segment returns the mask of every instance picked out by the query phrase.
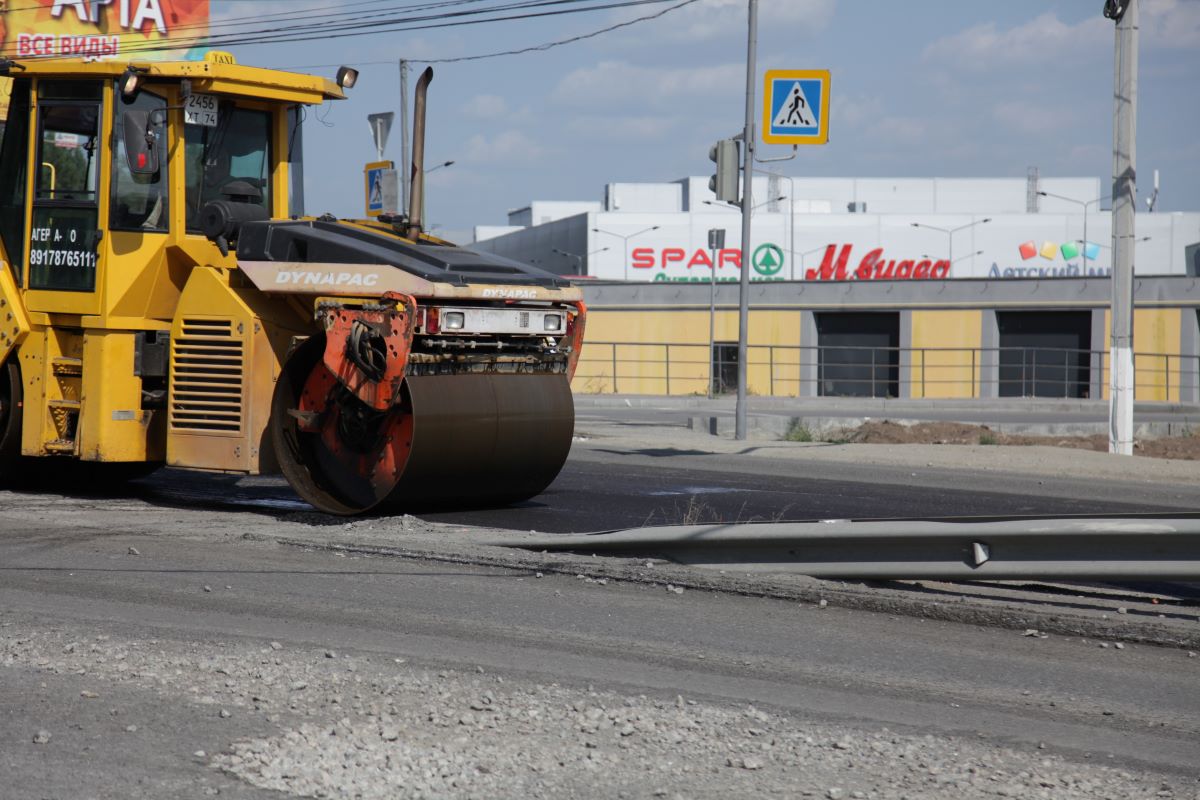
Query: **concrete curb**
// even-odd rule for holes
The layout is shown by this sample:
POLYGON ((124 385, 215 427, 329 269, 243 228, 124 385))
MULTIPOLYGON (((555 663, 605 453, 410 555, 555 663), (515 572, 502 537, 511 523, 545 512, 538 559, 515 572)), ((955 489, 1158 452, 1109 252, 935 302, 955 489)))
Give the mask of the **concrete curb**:
POLYGON ((1172 625, 1147 618, 1160 610, 1146 599, 1132 614, 1119 614, 1115 600, 1109 616, 1100 605, 1091 615, 1063 607, 1048 609, 1045 595, 1027 599, 982 596, 970 585, 896 582, 855 583, 789 576, 785 579, 738 574, 711 573, 670 563, 643 559, 585 557, 571 554, 538 553, 497 547, 473 546, 471 550, 439 549, 348 541, 335 543, 326 538, 247 534, 245 538, 287 546, 400 559, 460 564, 666 587, 668 583, 676 587, 834 607, 1008 629, 1023 635, 1052 635, 1200 650, 1200 612, 1172 612, 1177 618, 1172 625))
MULTIPOLYGON (((801 428, 806 428, 817 438, 835 437, 847 430, 855 428, 873 419, 877 421, 884 420, 907 426, 932 421, 925 418, 908 418, 900 416, 792 416, 751 414, 747 416, 747 428, 761 435, 781 439, 801 428)), ((965 423, 983 425, 995 432, 1014 435, 1083 436, 1108 433, 1108 422, 1081 422, 1060 423, 974 422, 965 423)), ((1200 427, 1197 422, 1146 422, 1135 425, 1134 437, 1146 439, 1189 435, 1200 427)), ((734 417, 727 415, 690 415, 685 422, 688 429, 707 433, 714 436, 730 437, 734 435, 734 417)))
MULTIPOLYGON (((850 415, 866 415, 874 417, 886 414, 905 414, 920 416, 922 411, 1002 412, 1008 414, 1075 413, 1107 419, 1109 404, 1104 400, 1017 398, 942 399, 843 397, 784 397, 752 396, 747 399, 749 412, 790 411, 799 414, 829 412, 845 411, 850 415)), ((595 394, 574 393, 573 397, 577 408, 624 408, 695 409, 703 411, 734 411, 735 397, 721 396, 711 399, 702 396, 595 394)), ((1139 402, 1135 404, 1135 414, 1169 414, 1193 417, 1193 421, 1200 420, 1200 404, 1164 402, 1139 402)))

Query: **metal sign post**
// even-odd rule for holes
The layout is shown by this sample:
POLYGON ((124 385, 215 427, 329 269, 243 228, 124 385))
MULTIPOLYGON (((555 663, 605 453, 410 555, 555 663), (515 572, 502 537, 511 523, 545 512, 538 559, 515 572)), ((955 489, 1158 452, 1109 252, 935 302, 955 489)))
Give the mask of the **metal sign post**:
POLYGON ((735 439, 745 441, 747 434, 747 415, 746 402, 749 283, 751 244, 751 225, 753 205, 753 169, 755 142, 754 120, 757 26, 757 0, 748 0, 748 35, 745 110, 743 137, 743 191, 741 207, 742 225, 739 289, 739 320, 737 397, 735 415, 735 439))
POLYGON ((394 112, 368 114, 368 121, 371 128, 377 155, 377 161, 383 161, 387 140, 394 121, 394 112))
POLYGON ((710 278, 710 298, 709 355, 710 368, 708 397, 712 399, 715 393, 716 372, 715 367, 715 279, 719 252, 725 248, 725 229, 714 229, 708 230, 708 245, 711 255, 710 278))
MULTIPOLYGON (((770 144, 825 144, 828 140, 830 74, 828 70, 769 70, 765 77, 763 115, 763 140, 770 144)), ((737 400, 735 416, 735 439, 744 440, 747 434, 746 403, 748 365, 747 361, 749 272, 752 258, 760 252, 754 249, 751 234, 751 218, 753 207, 753 169, 756 145, 754 121, 757 21, 757 0, 749 0, 745 122, 743 134, 743 172, 741 266, 740 285, 737 400)))

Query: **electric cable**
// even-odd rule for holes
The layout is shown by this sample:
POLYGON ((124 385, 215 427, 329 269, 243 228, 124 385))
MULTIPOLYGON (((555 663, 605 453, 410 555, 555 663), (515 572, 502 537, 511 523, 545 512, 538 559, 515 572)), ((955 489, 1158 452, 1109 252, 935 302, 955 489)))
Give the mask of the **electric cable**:
MULTIPOLYGON (((431 64, 463 62, 544 51, 557 47, 593 38, 616 30, 659 18, 673 11, 701 0, 683 0, 675 5, 651 14, 564 39, 518 49, 451 58, 429 59, 412 59, 413 63, 431 64)), ((393 60, 354 61, 341 64, 290 65, 276 68, 283 70, 317 69, 344 66, 391 65, 397 62, 393 60)))
MULTIPOLYGON (((208 36, 184 37, 163 42, 129 47, 123 55, 134 56, 138 54, 201 47, 218 48, 252 44, 268 44, 338 38, 413 30, 421 30, 530 19, 669 2, 669 0, 613 0, 596 4, 591 0, 523 0, 478 8, 412 16, 413 7, 403 10, 407 16, 398 17, 392 14, 389 19, 373 22, 360 20, 335 26, 332 34, 328 25, 299 25, 284 29, 269 29, 216 37, 208 36), (525 12, 500 16, 482 16, 507 11, 525 12), (577 6, 569 8, 547 8, 564 5, 577 6), (321 33, 308 33, 319 28, 321 33), (592 3, 584 7, 578 7, 582 3, 592 3)), ((450 0, 450 2, 423 4, 420 9, 474 3, 481 0, 450 0)))

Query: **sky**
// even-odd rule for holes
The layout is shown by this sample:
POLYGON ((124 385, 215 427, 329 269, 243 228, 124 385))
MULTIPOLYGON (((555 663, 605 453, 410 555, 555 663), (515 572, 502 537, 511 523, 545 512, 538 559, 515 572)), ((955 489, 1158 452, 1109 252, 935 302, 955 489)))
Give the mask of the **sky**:
MULTIPOLYGON (((1000 2, 949 0, 760 0, 756 86, 760 104, 762 75, 766 69, 831 69, 830 143, 800 148, 798 158, 770 167, 787 175, 843 177, 1022 177, 1035 165, 1043 176, 1094 176, 1111 185, 1114 24, 1102 16, 1102 0, 1011 0, 1000 2)), ((444 235, 461 240, 476 225, 506 224, 508 210, 539 200, 602 200, 606 182, 673 180, 712 172, 707 150, 715 140, 741 132, 745 105, 747 0, 699 0, 660 17, 577 43, 529 54, 437 65, 429 97, 427 165, 456 162, 428 175, 427 221, 444 235)), ((349 98, 312 111, 306 129, 307 212, 362 216, 362 164, 376 158, 367 114, 399 110, 399 58, 411 61, 413 82, 427 59, 459 57, 525 47, 572 37, 660 11, 671 3, 549 18, 298 43, 231 47, 240 63, 333 75, 338 63, 357 65, 362 73, 349 98)), ((1148 197, 1155 168, 1161 173, 1157 211, 1200 211, 1200 0, 1138 0, 1140 15, 1137 157, 1139 197, 1148 197)), ((281 11, 352 7, 332 0, 212 0, 213 21, 281 11)), ((394 129, 384 157, 400 161, 400 134, 394 129)), ((786 156, 790 148, 760 145, 759 157, 786 156)), ((416 0, 396 0, 394 7, 412 6, 416 0)))

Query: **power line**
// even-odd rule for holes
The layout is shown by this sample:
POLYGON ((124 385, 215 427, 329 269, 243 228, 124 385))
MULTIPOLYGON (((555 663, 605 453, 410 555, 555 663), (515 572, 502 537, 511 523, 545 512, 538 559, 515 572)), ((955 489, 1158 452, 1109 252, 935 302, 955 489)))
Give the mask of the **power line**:
MULTIPOLYGON (((576 36, 523 48, 461 57, 436 59, 414 59, 415 62, 430 64, 443 63, 452 63, 485 59, 543 51, 592 38, 623 28, 662 17, 671 12, 701 0, 683 0, 677 4, 657 12, 576 36)), ((316 64, 314 65, 292 65, 277 68, 284 70, 313 69, 337 67, 344 64, 316 64)), ((343 63, 352 66, 379 65, 390 65, 396 62, 391 60, 353 61, 343 63)))
MULTIPOLYGON (((670 0, 617 0, 580 7, 530 11, 525 10, 552 6, 573 5, 592 0, 522 0, 488 7, 407 17, 395 17, 375 22, 360 20, 335 26, 332 33, 329 25, 298 25, 285 29, 275 28, 258 30, 236 35, 184 37, 159 43, 149 43, 128 48, 124 55, 134 56, 138 54, 199 47, 227 47, 250 44, 269 44, 330 39, 414 30, 423 30, 508 21, 515 21, 668 2, 670 0), (522 13, 478 18, 483 15, 505 11, 527 11, 522 13)), ((425 5, 420 8, 440 7, 480 1, 476 0, 453 0, 449 2, 425 5)), ((410 14, 415 9, 409 8, 406 13, 410 14)))
MULTIPOLYGON (((187 43, 201 42, 235 44, 254 36, 281 37, 290 32, 331 31, 373 27, 379 25, 391 25, 521 9, 533 5, 589 2, 593 0, 515 0, 485 8, 414 16, 419 12, 483 3, 490 0, 440 0, 436 2, 424 2, 400 8, 394 7, 368 13, 339 11, 331 14, 313 13, 330 7, 312 9, 298 14, 293 12, 277 12, 273 14, 236 17, 214 22, 174 25, 175 32, 194 30, 205 32, 189 37, 176 36, 167 43, 155 43, 154 47, 135 47, 136 50, 175 49, 187 43), (259 23, 296 21, 304 24, 246 30, 239 30, 235 33, 212 35, 212 29, 238 27, 249 20, 259 23)), ((351 6, 376 4, 390 0, 356 0, 351 6)))
POLYGON ((699 1, 700 0, 684 0, 674 5, 652 14, 612 25, 598 30, 564 39, 519 49, 468 56, 449 58, 424 60, 424 63, 451 63, 486 59, 542 51, 596 37, 609 32, 659 18, 673 11, 699 1))

